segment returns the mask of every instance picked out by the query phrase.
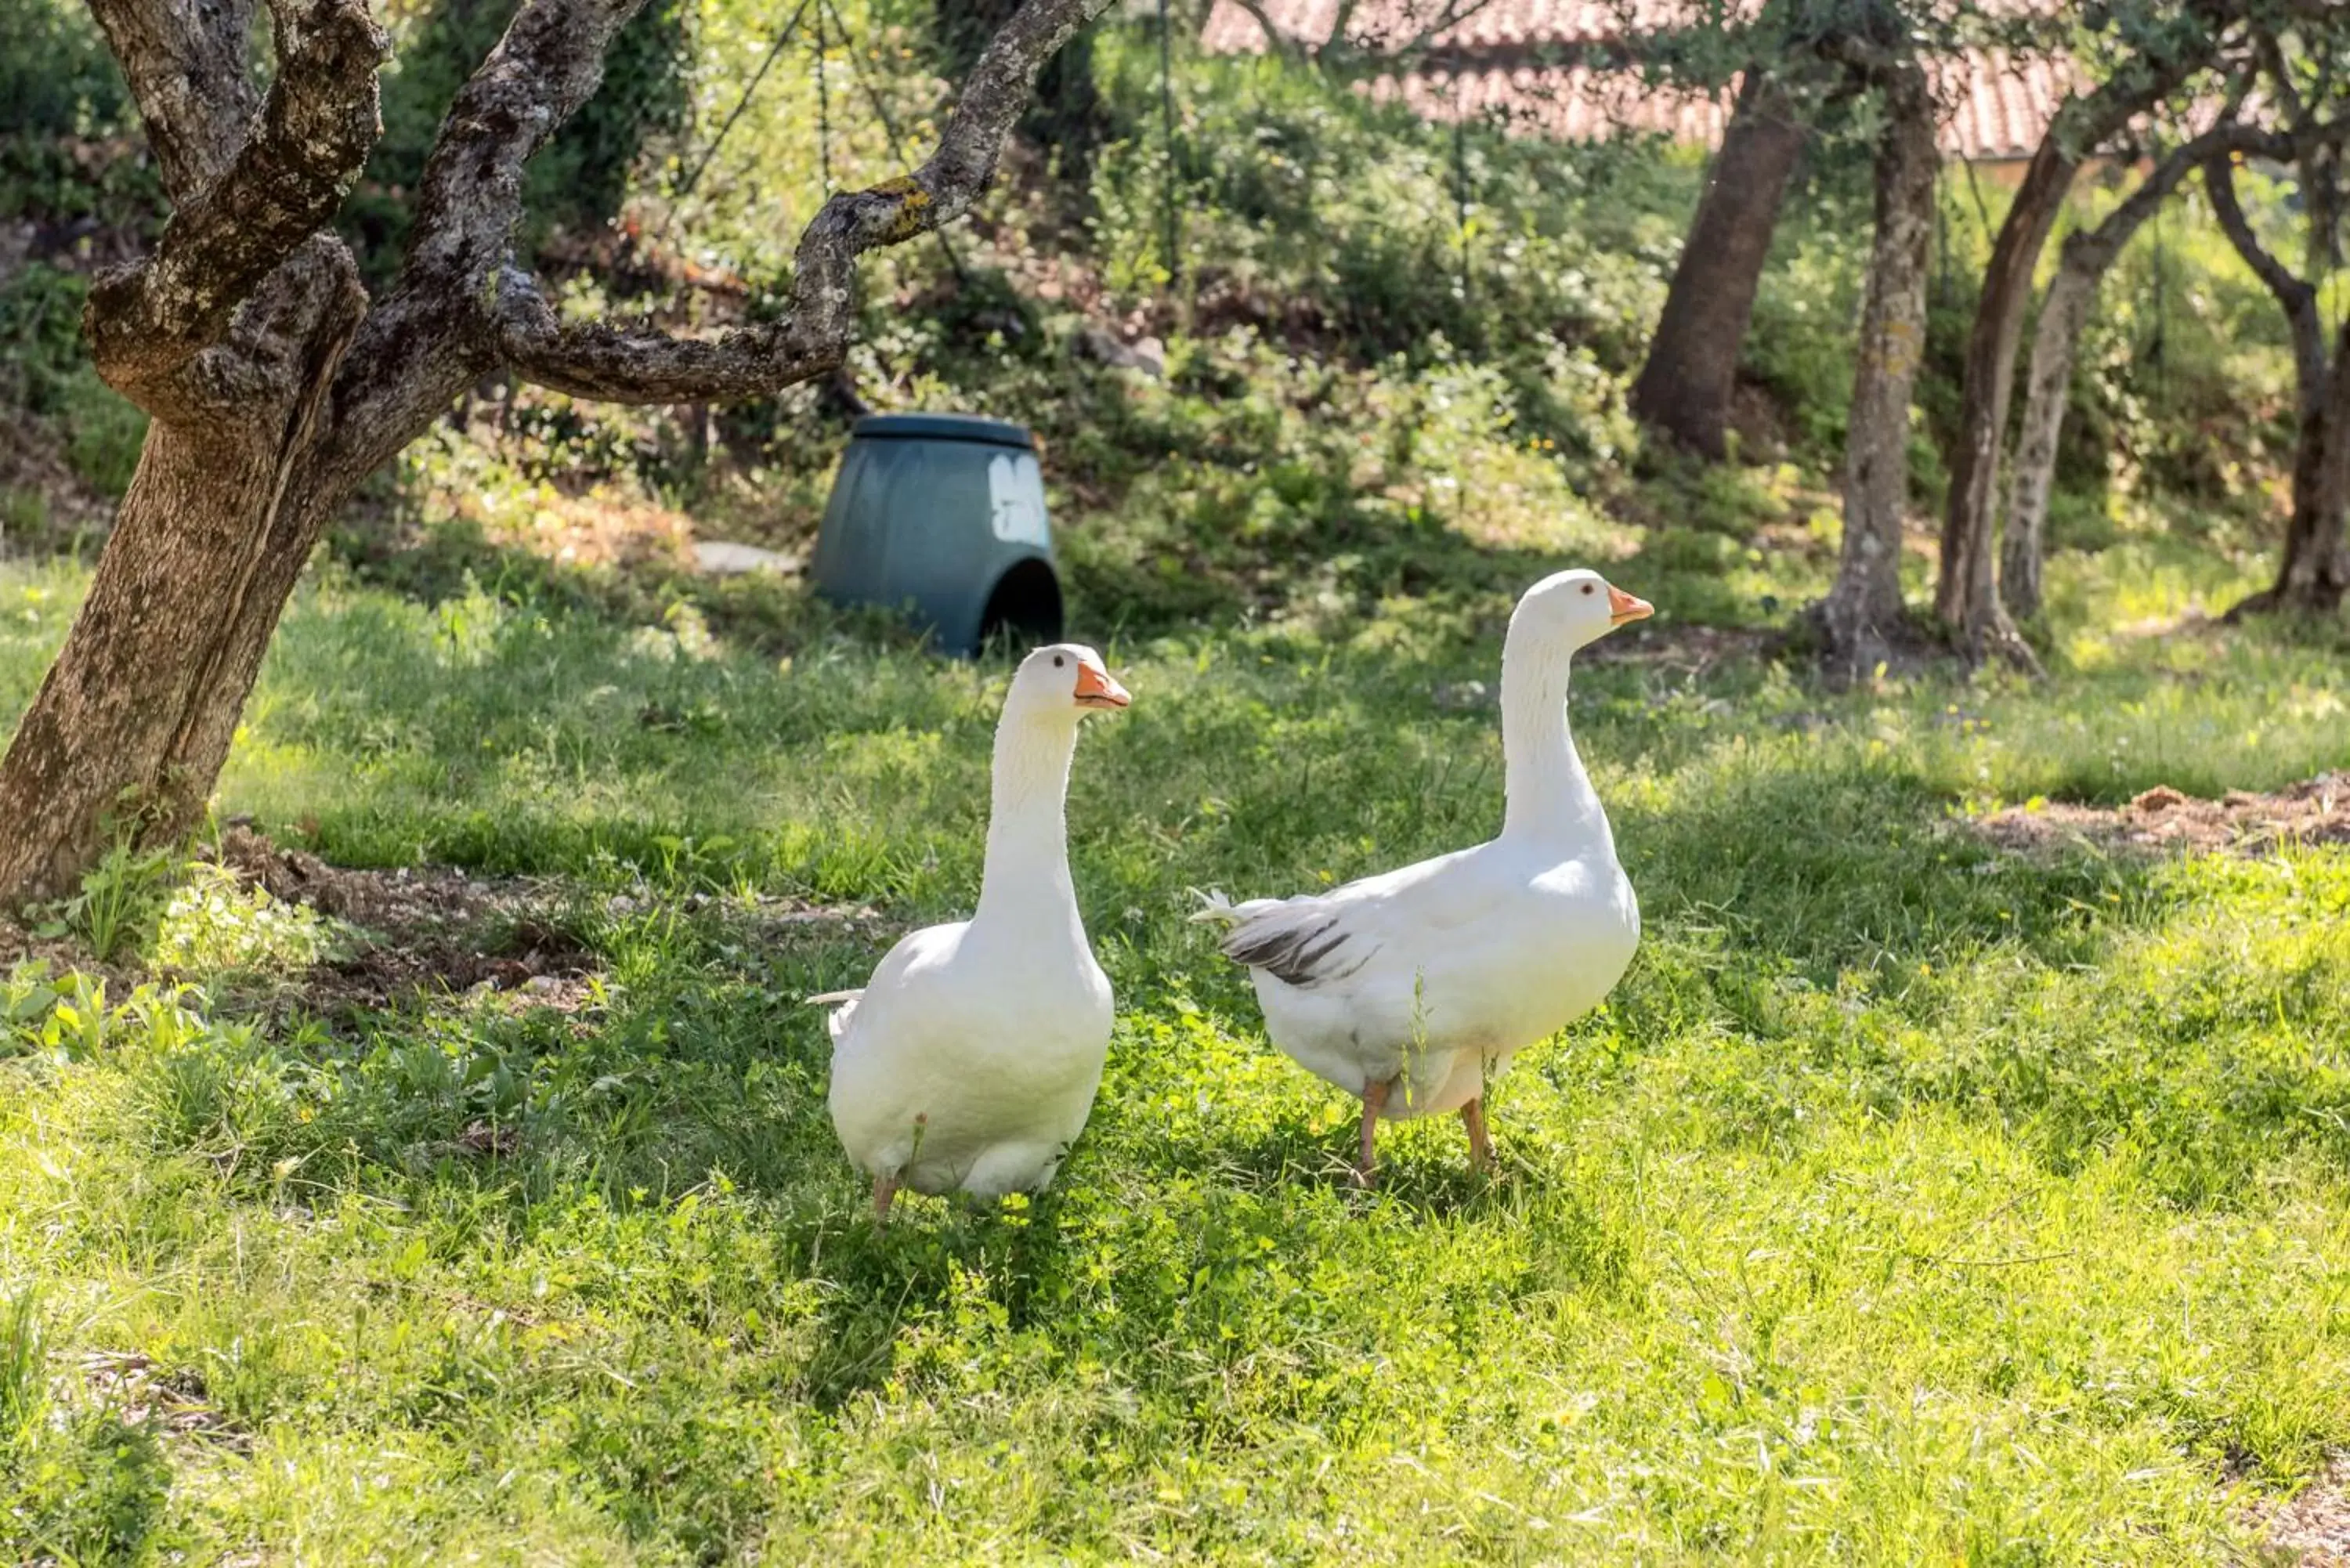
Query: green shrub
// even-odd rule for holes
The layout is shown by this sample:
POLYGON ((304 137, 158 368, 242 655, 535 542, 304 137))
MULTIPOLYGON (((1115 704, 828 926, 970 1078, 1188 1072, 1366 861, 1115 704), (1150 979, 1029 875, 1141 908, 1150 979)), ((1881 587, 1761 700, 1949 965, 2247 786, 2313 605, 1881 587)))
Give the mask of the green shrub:
POLYGON ((80 339, 80 317, 88 290, 87 282, 78 275, 36 261, 0 277, 0 398, 43 414, 60 410, 68 384, 87 367, 87 357, 80 339))
MULTIPOLYGON (((655 0, 629 21, 606 54, 598 91, 527 164, 523 189, 525 257, 556 229, 592 234, 619 212, 630 173, 648 140, 677 131, 685 122, 690 86, 689 11, 679 0, 655 0)), ((372 280, 387 280, 396 269, 428 153, 458 90, 495 45, 517 6, 515 0, 438 0, 429 7, 394 16, 395 64, 383 77, 381 136, 338 221, 372 280)))
POLYGON ((0 0, 0 219, 26 215, 54 222, 95 217, 107 225, 153 221, 161 213, 159 184, 149 161, 139 155, 136 111, 101 35, 86 8, 59 0, 0 0))

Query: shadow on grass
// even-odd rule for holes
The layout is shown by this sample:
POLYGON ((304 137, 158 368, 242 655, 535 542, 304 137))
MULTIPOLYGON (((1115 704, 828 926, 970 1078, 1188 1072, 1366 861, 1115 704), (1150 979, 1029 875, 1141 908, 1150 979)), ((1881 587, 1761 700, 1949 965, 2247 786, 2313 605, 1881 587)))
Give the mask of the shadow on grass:
POLYGON ((876 646, 911 649, 924 645, 925 634, 887 611, 839 607, 814 594, 804 577, 759 572, 717 576, 663 563, 590 564, 558 560, 520 545, 494 542, 473 521, 456 520, 433 525, 413 539, 395 541, 380 531, 346 532, 334 535, 328 547, 359 581, 429 606, 463 598, 471 590, 538 607, 596 615, 625 627, 662 625, 680 605, 690 605, 703 617, 711 630, 743 647, 770 654, 788 654, 846 631, 876 646))
POLYGON ((1717 952, 1723 978, 1742 971, 1765 980, 1790 964, 1816 982, 1833 982, 1840 970, 1946 965, 1991 947, 2013 947, 2038 963, 2055 967, 2093 961, 2118 929, 2145 928, 2167 917, 2172 899, 2158 887, 2150 860, 2079 853, 2031 860, 2002 854, 1952 815, 1948 800, 1893 762, 1869 763, 1841 748, 1816 767, 1716 772, 1717 787, 1677 792, 1667 808, 1618 811, 1616 832, 1652 932, 1681 936, 1717 952))
MULTIPOLYGON (((1449 600, 1517 594, 1537 579, 1570 566, 1601 564, 1593 547, 1531 549, 1479 542, 1435 509, 1368 504, 1344 471, 1347 454, 1285 455, 1269 451, 1258 461, 1201 465, 1200 474, 1229 480, 1165 504, 1182 516, 1118 517, 1118 526, 1070 534, 1058 563, 1071 598, 1071 628, 1079 635, 1147 638, 1274 615, 1305 604, 1368 620, 1395 597, 1449 600), (1260 491, 1280 497, 1279 520, 1268 526, 1249 509, 1260 491)), ((529 604, 597 613, 625 625, 658 625, 679 603, 692 605, 714 633, 761 653, 789 654, 846 631, 876 647, 920 648, 925 637, 891 612, 832 606, 812 591, 805 578, 760 573, 712 577, 662 560, 590 564, 554 559, 525 545, 493 540, 471 519, 452 519, 405 534, 384 528, 339 531, 328 546, 358 580, 429 606, 463 597, 472 587, 529 604)), ((1696 606, 1719 597, 1700 583, 1711 564, 1671 557, 1696 606)))

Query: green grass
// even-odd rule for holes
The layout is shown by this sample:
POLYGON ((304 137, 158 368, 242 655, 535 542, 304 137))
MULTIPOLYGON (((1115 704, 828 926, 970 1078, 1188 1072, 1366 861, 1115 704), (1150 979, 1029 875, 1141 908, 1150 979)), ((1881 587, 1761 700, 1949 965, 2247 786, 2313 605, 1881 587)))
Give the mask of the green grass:
MULTIPOLYGON (((1376 1198, 1346 1190, 1351 1107, 1266 1047, 1245 981, 1182 919, 1192 887, 1283 893, 1461 846, 1499 820, 1495 716, 1437 696, 1493 673, 1512 593, 1565 561, 1599 563, 1678 627, 1774 628, 1826 584, 1867 195, 1860 143, 1823 140, 1780 227, 1745 364, 1785 439, 1700 471, 1643 451, 1624 403, 1703 171, 1686 152, 1449 135, 1274 60, 1174 58, 1181 139, 1166 156, 1154 40, 1109 26, 1096 56, 1112 120, 1080 205, 1014 169, 954 242, 869 257, 855 369, 878 405, 996 411, 1041 431, 1072 595, 1138 702, 1087 730, 1070 804, 1076 877, 1121 1014, 1097 1116, 1051 1196, 987 1214, 922 1199, 878 1234, 826 1119, 823 1021, 797 997, 860 981, 897 931, 972 906, 1000 669, 935 662, 899 634, 769 587, 566 567, 507 548, 547 506, 665 500, 727 535, 804 544, 840 439, 800 392, 729 414, 707 470, 670 416, 526 392, 416 448, 294 600, 217 801, 340 865, 442 863, 534 878, 595 975, 577 1012, 444 993, 386 1013, 311 1004, 300 974, 365 938, 198 871, 173 886, 126 856, 51 919, 82 943, 186 978, 137 986, 26 969, 0 981, 0 1560, 444 1563, 1037 1561, 2207 1563, 2254 1549, 2243 1500, 2296 1484, 2350 1435, 2350 856, 2314 848, 2255 862, 1996 855, 1965 820, 1994 804, 2272 787, 2350 764, 2350 663, 2339 631, 2144 629, 2260 587, 2290 361, 2266 296, 2191 208, 2126 255, 2083 353, 2057 512, 2043 685, 1929 678, 1841 695, 1746 653, 1588 662, 1574 711, 1648 918, 1642 953, 1606 1009, 1523 1059, 1494 1101, 1505 1179, 1474 1179, 1451 1126, 1395 1128, 1376 1198), (1105 323, 1164 337, 1164 379, 1102 369, 1072 348, 1105 323), (778 924, 760 895, 873 908, 876 919, 778 924), (502 1158, 463 1152, 477 1123, 515 1141, 502 1158), (1171 187, 1184 253, 1160 249, 1171 187)), ((780 18, 741 0, 702 0, 688 133, 639 165, 629 213, 771 298, 822 191, 815 73, 783 61, 690 200, 671 179, 732 115, 780 18)), ((119 490, 140 433, 78 348, 79 278, 34 265, 0 291, 0 394, 88 484, 119 490)), ((1914 467, 1929 512, 1988 214, 1949 184, 1914 467)), ((0 725, 22 711, 85 587, 80 567, 0 562, 0 725)), ((854 61, 920 142, 943 108, 912 11, 848 0, 854 61)), ((0 171, 0 208, 112 214, 153 204, 48 156, 0 171)), ((824 147, 837 182, 868 183, 906 161, 861 111, 824 147)), ((11 537, 57 534, 41 491, 0 495, 11 537)))
MULTIPOLYGON (((855 369, 876 404, 1003 412, 1045 437, 1071 592, 1138 703, 1087 730, 1071 806, 1076 876, 1121 1013, 1097 1117, 1051 1196, 988 1214, 919 1200, 879 1234, 826 1119, 823 1021, 797 997, 860 981, 897 931, 972 906, 1000 669, 939 663, 882 627, 767 587, 568 568, 504 548, 558 498, 664 499, 729 535, 804 544, 840 439, 800 392, 729 414, 705 469, 671 417, 524 392, 472 432, 422 441, 294 601, 223 781, 218 807, 346 866, 441 862, 534 878, 595 974, 577 1012, 442 993, 385 1013, 314 1004, 299 976, 366 940, 339 922, 122 854, 50 920, 98 955, 185 978, 133 986, 26 968, 0 980, 0 1561, 597 1563, 1037 1561, 2208 1563, 2253 1549, 2242 1500, 2300 1481, 2350 1433, 2350 850, 2151 864, 2076 849, 2045 864, 1994 854, 1965 818, 2000 803, 2271 787, 2350 764, 2350 663, 2339 631, 2143 629, 2259 587, 2291 365, 2274 308, 2190 206, 2125 256, 2083 350, 2058 502, 2043 685, 1929 678, 1841 695, 1748 654, 1589 662, 1574 712, 1648 917, 1642 954, 1605 1010, 1522 1059, 1493 1106, 1507 1178, 1474 1179, 1451 1126, 1395 1128, 1376 1198, 1344 1188, 1351 1107, 1266 1047, 1245 981, 1182 919, 1192 887, 1281 893, 1482 837, 1499 819, 1495 717, 1437 697, 1493 672, 1511 594, 1565 560, 1599 563, 1678 627, 1773 628, 1825 586, 1867 202, 1862 144, 1823 139, 1780 225, 1743 369, 1773 403, 1752 464, 1688 470, 1643 450, 1624 404, 1703 172, 1688 152, 1449 134, 1274 60, 1174 58, 1180 145, 1167 153, 1155 39, 1114 24, 1097 41, 1109 131, 1081 194, 1012 170, 955 240, 869 257, 855 369), (1105 324, 1164 338, 1164 378, 1106 369, 1072 349, 1105 324), (876 919, 777 924, 760 895, 873 908, 876 919), (515 1139, 506 1156, 463 1152, 477 1123, 515 1139)), ((783 60, 690 198, 675 180, 733 115, 780 17, 743 0, 700 0, 685 131, 637 166, 628 213, 770 300, 824 189, 900 172, 895 139, 783 60)), ((0 399, 88 486, 120 491, 142 428, 82 358, 79 276, 36 263, 0 287, 0 399)), ((119 94, 78 64, 32 96, 24 158, 0 152, 0 210, 120 223, 154 206, 130 159, 98 182, 43 137, 120 119, 119 94)), ((1990 212, 1948 183, 1914 468, 1930 512, 1990 212)), ((849 0, 831 91, 879 91, 916 144, 943 110, 916 8, 849 0)), ((22 711, 85 586, 80 567, 0 562, 0 725, 22 711)), ((94 35, 43 0, 35 57, 98 61, 94 35)), ((0 494, 12 539, 61 535, 44 491, 0 494)), ((440 67, 410 37, 409 98, 440 67)))
MULTIPOLYGON (((1831 696, 1775 664, 1590 661, 1573 708, 1648 921, 1641 956, 1606 1009, 1523 1059, 1494 1103, 1506 1179, 1473 1179, 1451 1126, 1397 1128, 1375 1198, 1342 1186, 1352 1108, 1266 1048, 1246 985, 1180 917, 1192 885, 1253 893, 1313 887, 1482 836, 1499 817, 1493 715, 1439 707, 1437 685, 1492 674, 1508 570, 1358 614, 1112 644, 1136 707, 1087 730, 1070 805, 1076 877, 1121 1014, 1096 1118, 1052 1195, 987 1214, 924 1199, 878 1234, 826 1120, 823 1026, 798 995, 858 980, 897 929, 969 909, 976 883, 988 739, 1002 673, 857 639, 785 593, 754 624, 795 629, 762 652, 673 616, 634 627, 517 570, 506 588, 419 603, 329 569, 296 597, 250 711, 219 804, 343 864, 439 860, 546 877, 601 986, 576 1016, 447 995, 396 1013, 307 1013, 282 977, 346 938, 199 885, 149 937, 207 989, 116 993, 26 971, 0 990, 0 1513, 20 1552, 70 1561, 905 1562, 1145 1556, 1255 1561, 2202 1563, 2249 1547, 2241 1499, 2305 1477, 2350 1424, 2350 853, 2144 863, 2080 852, 2034 865, 1985 848, 1961 814, 1996 800, 2272 786, 2350 763, 2339 639, 2271 630, 2146 637, 2112 628, 2225 596, 2258 566, 2132 545, 2062 561, 2049 684, 1919 682, 1831 696), (95 1352, 136 1352, 206 1423, 158 1436, 82 1365, 95 1352), (752 893, 875 904, 878 924, 758 925, 752 893), (476 1119, 520 1131, 510 1158, 452 1152, 476 1119)), ((80 586, 71 568, 9 566, 0 577, 0 711, 27 698, 80 586)), ((1712 604, 1717 578, 1615 573, 1665 603, 1712 604)))

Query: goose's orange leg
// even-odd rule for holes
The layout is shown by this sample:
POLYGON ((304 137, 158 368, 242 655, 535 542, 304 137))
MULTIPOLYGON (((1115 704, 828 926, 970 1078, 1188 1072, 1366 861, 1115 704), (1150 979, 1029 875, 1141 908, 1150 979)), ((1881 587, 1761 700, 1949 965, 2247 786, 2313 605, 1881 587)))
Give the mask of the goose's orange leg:
POLYGON ((876 1177, 873 1192, 873 1206, 877 1228, 886 1228, 899 1184, 898 1179, 890 1176, 876 1177))
POLYGON ((1495 1157, 1491 1144, 1481 1096, 1469 1100, 1459 1110, 1470 1142, 1472 1167, 1482 1172, 1492 1172, 1495 1168, 1495 1157))

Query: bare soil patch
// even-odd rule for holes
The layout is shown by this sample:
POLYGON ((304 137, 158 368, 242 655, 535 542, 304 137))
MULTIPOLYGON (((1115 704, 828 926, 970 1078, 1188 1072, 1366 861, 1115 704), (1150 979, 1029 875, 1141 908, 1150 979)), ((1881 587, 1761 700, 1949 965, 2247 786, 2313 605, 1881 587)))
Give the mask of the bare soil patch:
POLYGON ((2226 852, 2250 856, 2272 853, 2283 844, 2350 844, 2350 775, 2334 772, 2272 794, 2231 791, 2220 800, 2199 799, 2166 785, 2149 788, 2118 809, 2061 803, 2010 807, 1977 820, 1976 828, 2001 848, 2043 853, 2084 841, 2099 848, 2195 853, 2226 852))
POLYGON ((1771 628, 1725 628, 1689 624, 1657 625, 1644 620, 1622 628, 1587 649, 1581 656, 1594 662, 1648 666, 1682 672, 1699 672, 1725 661, 1770 656, 1786 642, 1785 632, 1771 628))
MULTIPOLYGON (((644 891, 592 896, 561 878, 483 877, 447 866, 362 869, 337 867, 301 848, 278 844, 234 818, 201 855, 277 899, 315 909, 349 927, 342 953, 246 993, 243 1003, 278 1014, 291 1009, 330 1015, 389 1008, 422 995, 466 993, 515 1008, 548 1008, 576 1013, 592 1005, 601 961, 585 936, 601 919, 628 917, 669 901, 689 914, 714 914, 756 948, 787 940, 809 926, 872 924, 879 918, 869 905, 829 906, 764 893, 745 905, 697 892, 674 897, 644 891)), ((70 937, 42 938, 0 915, 0 967, 26 959, 46 961, 54 973, 74 971, 104 978, 110 994, 126 994, 141 981, 160 978, 135 966, 101 963, 70 937)), ((487 1133, 490 1143, 467 1152, 505 1153, 487 1133)))
POLYGON ((69 940, 38 937, 4 913, 0 913, 0 971, 24 961, 44 961, 53 975, 72 970, 104 981, 109 993, 127 991, 137 981, 135 974, 98 961, 89 952, 69 940))
MULTIPOLYGON (((511 1005, 577 1012, 591 1003, 598 959, 578 932, 592 913, 575 888, 556 879, 478 877, 452 867, 414 867, 376 871, 337 867, 305 851, 276 844, 245 826, 232 826, 223 836, 216 859, 276 898, 307 904, 360 928, 369 940, 349 956, 313 966, 296 984, 306 1004, 323 1009, 380 1007, 418 992, 465 992, 507 999, 511 1005)), ((748 909, 724 910, 754 941, 773 941, 787 930, 813 924, 868 922, 877 915, 868 906, 828 906, 764 894, 748 909)), ((651 898, 623 893, 603 898, 601 914, 625 917, 652 904, 651 898)), ((679 900, 690 913, 710 909, 714 902, 707 894, 691 892, 679 900)))
POLYGON ((296 992, 307 1004, 329 1010, 380 1007, 416 992, 508 992, 536 1004, 576 1010, 587 998, 595 958, 560 916, 560 889, 551 882, 473 877, 457 868, 428 867, 372 870, 337 867, 301 849, 277 845, 245 825, 227 826, 213 852, 217 862, 281 900, 304 904, 359 927, 369 939, 350 955, 314 965, 296 983, 296 992))
POLYGON ((2302 1568, 2350 1568, 2350 1454, 2337 1455, 2325 1470, 2294 1496, 2282 1501, 2256 1507, 2251 1515, 2268 1544, 2283 1553, 2283 1561, 2302 1568))
POLYGON ((251 1449, 252 1437, 213 1404, 203 1376, 192 1368, 165 1369, 141 1352, 100 1350, 82 1355, 78 1365, 84 1388, 91 1398, 116 1410, 126 1426, 150 1426, 162 1436, 207 1439, 244 1453, 251 1449))

